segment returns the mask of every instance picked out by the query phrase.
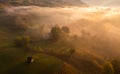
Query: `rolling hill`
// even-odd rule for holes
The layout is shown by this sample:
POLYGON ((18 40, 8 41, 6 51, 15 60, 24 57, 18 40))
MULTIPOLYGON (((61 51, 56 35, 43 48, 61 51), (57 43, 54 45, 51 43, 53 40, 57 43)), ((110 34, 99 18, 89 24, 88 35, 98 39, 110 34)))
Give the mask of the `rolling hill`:
MULTIPOLYGON (((37 49, 38 52, 32 52, 26 49, 19 48, 14 46, 14 39, 18 36, 22 36, 26 30, 24 30, 28 28, 24 26, 27 25, 29 25, 29 22, 26 20, 25 19, 26 16, 17 15, 15 16, 8 15, 3 12, 4 13, 0 14, 0 54, 0 63, 1 67, 0 70, 0 74, 101 74, 101 67, 100 65, 104 62, 103 59, 102 59, 96 55, 93 55, 94 52, 88 53, 85 50, 84 54, 82 50, 81 49, 81 53, 75 53, 72 58, 69 58, 69 60, 65 59, 62 59, 65 57, 58 57, 58 56, 51 53, 40 53, 39 54, 39 49, 37 49), (31 55, 34 57, 35 61, 35 62, 31 64, 27 64, 26 61, 26 57, 30 56, 31 55)), ((41 49, 42 49, 46 51, 50 51, 50 49, 53 49, 53 51, 58 52, 66 50, 70 48, 66 43, 49 43, 45 41, 41 41, 37 40, 39 41, 32 44, 36 46, 38 45, 41 49)), ((34 51, 34 49, 31 50, 34 51)))

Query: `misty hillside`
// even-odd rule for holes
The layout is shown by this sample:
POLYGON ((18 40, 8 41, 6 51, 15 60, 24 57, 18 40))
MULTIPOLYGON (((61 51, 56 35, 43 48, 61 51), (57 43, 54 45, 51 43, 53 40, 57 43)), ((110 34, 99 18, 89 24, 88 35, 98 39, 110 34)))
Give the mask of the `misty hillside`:
POLYGON ((80 0, 0 0, 0 3, 10 4, 11 5, 17 6, 24 5, 22 6, 26 5, 24 6, 28 5, 26 6, 31 5, 43 6, 48 7, 57 7, 61 6, 59 7, 70 6, 87 6, 87 4, 86 4, 80 0))
MULTIPOLYGON (((120 25, 119 27, 120 12, 118 9, 114 10, 106 8, 89 8, 73 7, 69 8, 69 7, 62 8, 50 7, 28 6, 13 6, 7 7, 8 6, 5 7, 0 9, 0 67, 0 74, 119 74, 120 72, 120 64, 119 59, 120 53, 119 49, 120 49, 119 43, 120 45, 120 25), (27 63, 27 57, 30 57, 28 56, 32 56, 34 61, 31 63, 27 63)), ((5 4, 12 4, 9 2, 5 4)))
MULTIPOLYGON (((48 40, 40 39, 42 38, 38 35, 32 35, 35 34, 40 34, 42 28, 40 26, 38 33, 34 33, 38 30, 34 30, 34 27, 32 26, 36 26, 36 25, 33 19, 31 18, 38 19, 38 17, 30 13, 31 14, 21 14, 9 15, 8 12, 4 11, 1 11, 0 18, 0 58, 1 63, 0 61, 1 68, 0 73, 3 74, 101 74, 101 66, 104 62, 103 58, 93 52, 89 53, 89 51, 79 50, 79 48, 76 48, 76 51, 80 51, 81 52, 76 52, 71 56, 73 57, 66 56, 70 54, 66 53, 73 47, 71 42, 52 42, 48 40), (14 41, 16 38, 17 37, 21 37, 28 34, 31 36, 32 42, 30 42, 33 49, 29 48, 15 47, 14 41), (30 64, 26 64, 26 57, 28 56, 31 55, 34 57, 35 61, 34 63, 30 64), (28 29, 31 27, 33 27, 33 29, 28 29), (37 38, 35 37, 34 39, 34 36, 38 36, 37 38)), ((50 26, 48 25, 44 25, 48 27, 50 26)), ((75 42, 73 41, 72 41, 73 43, 75 42)), ((41 25, 40 23, 39 26, 41 25)))

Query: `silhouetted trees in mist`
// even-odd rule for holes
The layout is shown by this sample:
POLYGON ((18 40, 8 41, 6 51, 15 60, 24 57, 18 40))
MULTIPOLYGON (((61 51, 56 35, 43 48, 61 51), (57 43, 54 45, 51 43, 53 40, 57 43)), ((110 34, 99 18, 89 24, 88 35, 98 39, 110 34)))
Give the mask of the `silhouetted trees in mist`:
POLYGON ((26 49, 29 49, 30 47, 30 40, 29 36, 18 36, 20 37, 16 37, 16 39, 14 41, 15 46, 18 47, 26 49))
POLYGON ((60 27, 56 25, 57 26, 52 27, 50 33, 50 38, 53 42, 54 41, 64 40, 68 38, 68 35, 70 31, 68 27, 67 26, 63 26, 61 29, 60 27))

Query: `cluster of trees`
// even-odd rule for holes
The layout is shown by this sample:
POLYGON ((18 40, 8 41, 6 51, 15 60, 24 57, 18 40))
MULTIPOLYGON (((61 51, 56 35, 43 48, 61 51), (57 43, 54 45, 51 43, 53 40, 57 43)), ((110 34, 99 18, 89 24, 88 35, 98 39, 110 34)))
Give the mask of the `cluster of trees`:
MULTIPOLYGON (((52 41, 50 42, 64 41, 66 41, 69 37, 70 30, 69 29, 67 26, 64 26, 60 28, 59 26, 55 26, 53 27, 52 27, 50 32, 49 35, 49 39, 47 39, 52 41)), ((29 46, 31 41, 32 41, 29 36, 18 36, 20 37, 16 37, 16 39, 14 41, 16 46, 21 47, 25 47, 29 46)))
MULTIPOLYGON (((56 42, 61 45, 61 42, 67 43, 63 41, 66 41, 69 37, 69 35, 70 31, 68 27, 66 26, 61 27, 57 26, 55 26, 51 28, 50 35, 48 41, 47 41, 43 39, 43 40, 47 45, 50 40, 50 44, 52 41, 52 43, 56 42)), ((31 50, 32 48, 32 51, 39 51, 40 48, 38 46, 34 46, 34 44, 32 44, 34 40, 30 40, 32 39, 28 36, 18 36, 20 37, 16 37, 16 39, 14 41, 15 46, 21 48, 25 49, 26 50, 31 50)), ((48 53, 54 55, 55 55, 64 59, 70 58, 75 52, 75 48, 71 48, 70 46, 70 48, 62 50, 63 49, 57 49, 60 50, 60 51, 56 53, 56 51, 55 53, 56 49, 52 50, 50 50, 50 48, 44 51, 45 50, 40 51, 44 53, 48 53)))
POLYGON ((59 26, 56 26, 52 27, 52 28, 50 32, 50 39, 54 42, 62 40, 66 40, 68 38, 70 31, 68 27, 67 26, 63 26, 61 29, 59 26))

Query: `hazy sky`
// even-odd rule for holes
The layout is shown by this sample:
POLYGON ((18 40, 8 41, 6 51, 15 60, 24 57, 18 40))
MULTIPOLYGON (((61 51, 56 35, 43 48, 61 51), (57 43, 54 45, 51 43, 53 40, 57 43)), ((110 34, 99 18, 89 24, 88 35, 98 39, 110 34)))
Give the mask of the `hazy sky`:
POLYGON ((91 5, 102 6, 120 6, 120 0, 81 0, 91 5))

